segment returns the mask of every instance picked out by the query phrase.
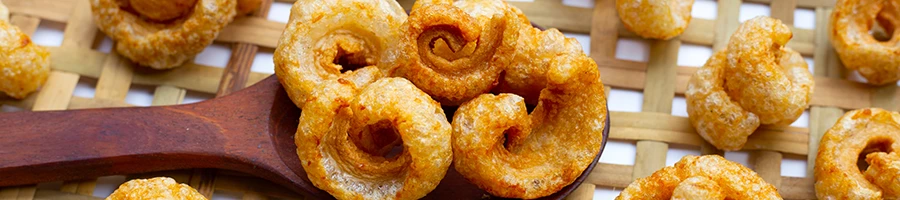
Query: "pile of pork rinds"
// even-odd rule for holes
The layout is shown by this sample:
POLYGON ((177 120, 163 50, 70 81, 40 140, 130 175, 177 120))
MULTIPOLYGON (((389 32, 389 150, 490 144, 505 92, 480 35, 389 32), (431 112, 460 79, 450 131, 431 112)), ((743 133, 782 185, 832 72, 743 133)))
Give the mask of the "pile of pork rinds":
POLYGON ((579 43, 554 29, 544 31, 534 28, 520 10, 502 1, 417 1, 408 16, 395 0, 347 0, 325 1, 300 0, 293 5, 291 16, 274 55, 277 76, 293 101, 302 111, 295 139, 298 156, 313 185, 341 199, 418 199, 432 191, 443 178, 452 163, 457 171, 470 182, 495 196, 517 198, 536 198, 553 194, 574 181, 595 159, 601 148, 607 113, 604 89, 597 66, 582 50, 579 43), (444 110, 448 106, 458 107, 450 120, 444 110), (391 149, 402 145, 400 152, 391 149))

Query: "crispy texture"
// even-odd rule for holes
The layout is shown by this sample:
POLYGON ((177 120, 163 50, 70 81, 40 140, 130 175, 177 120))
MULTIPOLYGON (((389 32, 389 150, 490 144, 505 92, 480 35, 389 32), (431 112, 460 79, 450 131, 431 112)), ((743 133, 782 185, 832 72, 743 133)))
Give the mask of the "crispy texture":
POLYGON ((862 76, 866 78, 869 84, 882 85, 894 83, 900 78, 900 59, 896 59, 900 54, 900 31, 896 31, 900 26, 900 1, 896 0, 838 0, 832 13, 830 24, 831 29, 830 34, 831 42, 845 67, 852 70, 857 70, 862 76), (893 32, 891 40, 886 41, 878 41, 869 33, 873 23, 879 23, 889 34, 893 32))
POLYGON ((290 19, 274 54, 275 72, 294 103, 302 108, 313 89, 323 82, 343 77, 358 67, 375 66, 382 68, 388 68, 400 54, 397 46, 402 24, 408 16, 396 1, 386 0, 339 0, 333 1, 299 0, 293 4, 290 19))
POLYGON ((3 57, 0 61, 0 91, 11 97, 18 99, 24 98, 30 93, 35 91, 46 82, 50 72, 49 52, 45 48, 32 43, 29 37, 16 27, 4 20, 0 20, 0 53, 3 57))
POLYGON ((819 199, 895 199, 900 198, 900 178, 900 159, 897 155, 900 147, 900 114, 877 108, 869 108, 850 111, 837 121, 835 125, 823 135, 815 162, 816 194, 819 199), (857 166, 857 159, 864 154, 869 165, 864 175, 857 166), (889 151, 884 153, 878 151, 889 151))
POLYGON ((557 56, 549 64, 546 83, 540 95, 540 100, 533 112, 529 116, 522 97, 512 94, 484 94, 460 106, 453 117, 453 145, 455 169, 469 181, 495 196, 515 198, 536 198, 551 194, 574 181, 593 160, 599 151, 602 141, 602 134, 606 117, 606 100, 604 90, 596 64, 582 52, 557 56))
MULTIPOLYGON (((316 89, 304 106, 295 140, 297 147, 297 153, 310 180, 315 186, 330 193, 338 199, 416 199, 424 196, 436 187, 445 174, 451 163, 451 129, 444 113, 439 104, 408 81, 401 78, 382 78, 370 84, 365 81, 357 83, 341 78, 327 80, 316 89), (349 135, 368 126, 382 126, 381 123, 388 123, 402 139, 403 152, 393 159, 367 153, 351 142, 349 135)), ((369 133, 380 133, 378 130, 369 133)))
MULTIPOLYGON (((116 51, 120 54, 141 65, 157 69, 167 69, 179 66, 194 57, 213 41, 224 26, 231 22, 236 12, 236 0, 197 0, 195 4, 185 15, 163 22, 158 22, 143 20, 148 16, 134 14, 119 5, 116 0, 91 0, 93 17, 100 30, 116 41, 116 51)), ((159 11, 155 9, 149 9, 148 13, 156 13, 162 17, 168 17, 168 11, 159 11)), ((138 9, 133 6, 129 9, 138 9)))
POLYGON ((807 107, 814 88, 813 78, 799 53, 783 46, 792 37, 789 29, 778 20, 765 17, 757 17, 742 24, 731 38, 727 49, 715 53, 700 70, 691 77, 686 93, 687 109, 691 123, 703 138, 718 148, 724 150, 740 150, 746 142, 748 136, 753 133, 760 124, 773 124, 782 125, 789 124, 798 118, 807 107))
POLYGON ((510 63, 515 50, 519 27, 523 23, 505 2, 495 1, 459 1, 455 2, 445 1, 416 1, 409 19, 404 25, 404 36, 400 44, 404 57, 397 60, 398 64, 386 69, 392 76, 405 77, 431 96, 445 105, 457 105, 489 91, 497 85, 502 70, 510 63))
POLYGON ((106 200, 172 200, 176 199, 185 200, 207 200, 204 196, 194 189, 187 185, 178 183, 173 179, 166 177, 156 177, 158 178, 144 179, 137 179, 131 180, 119 186, 106 200))
POLYGON ((550 29, 543 31, 529 26, 521 28, 518 39, 516 51, 510 64, 505 70, 496 91, 502 93, 513 93, 522 96, 527 104, 533 105, 537 103, 541 91, 547 83, 546 73, 550 63, 554 57, 562 55, 583 52, 581 45, 573 38, 567 38, 560 32, 556 29, 550 29))
POLYGON ((616 6, 620 20, 622 21, 625 28, 644 38, 661 39, 666 40, 681 34, 690 22, 691 18, 691 11, 694 0, 616 0, 616 6))
POLYGON ((687 199, 733 199, 737 200, 752 199, 782 199, 774 186, 766 182, 754 172, 738 163, 733 162, 717 155, 709 155, 705 156, 685 156, 673 166, 669 166, 657 171, 650 176, 638 179, 625 188, 616 199, 618 200, 635 199, 659 200, 680 198, 687 199))

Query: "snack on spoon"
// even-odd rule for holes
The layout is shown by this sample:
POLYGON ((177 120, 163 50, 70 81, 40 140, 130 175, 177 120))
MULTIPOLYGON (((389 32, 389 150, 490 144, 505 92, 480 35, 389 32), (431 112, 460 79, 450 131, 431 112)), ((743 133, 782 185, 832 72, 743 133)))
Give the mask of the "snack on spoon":
MULTIPOLYGON (((549 62, 549 68, 546 74, 547 84, 541 92, 537 106, 530 114, 527 112, 524 99, 516 94, 484 94, 460 106, 452 119, 454 163, 455 169, 468 180, 494 195, 509 198, 536 198, 549 195, 572 183, 593 160, 601 147, 606 114, 606 98, 597 65, 579 49, 556 57, 549 62)), ((575 40, 566 40, 565 46, 580 46, 575 40)))

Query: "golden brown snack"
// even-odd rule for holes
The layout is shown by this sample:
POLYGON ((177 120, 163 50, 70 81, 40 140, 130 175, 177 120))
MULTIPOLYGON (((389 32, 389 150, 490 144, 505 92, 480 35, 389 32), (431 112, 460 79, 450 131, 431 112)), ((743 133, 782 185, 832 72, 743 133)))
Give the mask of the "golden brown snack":
POLYGON ((622 21, 625 28, 644 38, 661 39, 665 40, 680 35, 688 25, 692 17, 691 11, 694 0, 616 0, 616 6, 620 20, 622 21))
POLYGON ((485 1, 416 1, 409 18, 403 27, 404 37, 399 44, 403 50, 402 58, 397 59, 398 64, 389 66, 386 70, 393 76, 405 77, 441 103, 448 105, 457 105, 489 91, 497 85, 502 70, 510 63, 515 50, 519 27, 521 21, 506 3, 498 0, 485 1))
POLYGON ((900 178, 900 158, 897 154, 900 149, 900 114, 877 108, 869 108, 850 111, 837 121, 834 126, 825 133, 821 139, 815 164, 816 196, 821 199, 900 199, 900 178), (866 170, 860 169, 857 164, 858 159, 864 155, 869 166, 866 170))
POLYGON ((654 200, 677 199, 732 199, 736 200, 763 199, 782 199, 776 188, 762 179, 754 172, 738 163, 733 162, 717 155, 709 155, 707 156, 685 156, 673 166, 669 166, 657 171, 650 176, 638 179, 625 188, 616 199, 620 200, 637 199, 654 200))
POLYGON ((536 104, 541 91, 546 85, 546 74, 550 63, 554 57, 566 54, 581 54, 583 51, 578 41, 572 38, 567 38, 556 29, 549 29, 544 31, 531 27, 528 23, 524 23, 526 26, 520 30, 516 51, 510 64, 505 70, 499 84, 495 90, 502 93, 514 93, 523 97, 526 103, 532 105, 536 104))
POLYGON ((814 87, 812 75, 808 71, 806 63, 798 53, 784 46, 791 37, 791 31, 778 20, 766 17, 758 17, 747 21, 738 28, 730 40, 727 49, 715 53, 700 70, 695 73, 690 80, 686 93, 687 109, 691 123, 703 138, 718 148, 724 150, 738 150, 742 148, 748 137, 761 124, 775 124, 782 125, 789 124, 798 118, 807 107, 814 87))
POLYGON ((315 89, 303 108, 295 140, 298 155, 309 178, 314 185, 339 199, 416 199, 424 196, 436 187, 445 174, 451 163, 451 129, 444 113, 439 104, 407 80, 400 78, 387 78, 357 82, 358 83, 340 78, 326 80, 315 89), (398 134, 402 139, 403 151, 395 157, 389 158, 367 153, 354 144, 348 135, 365 129, 372 130, 367 134, 398 134))
POLYGON ((274 53, 275 73, 295 104, 302 108, 304 103, 314 88, 324 81, 344 77, 347 72, 370 66, 385 68, 400 56, 397 49, 401 32, 400 27, 407 17, 405 12, 395 0, 338 0, 334 1, 300 0, 293 4, 290 19, 274 53))
POLYGON ((898 56, 900 52, 900 31, 896 31, 900 26, 900 1, 896 0, 838 0, 832 13, 830 24, 831 29, 830 34, 831 42, 845 67, 852 70, 857 70, 870 84, 881 85, 893 83, 900 79, 900 60, 898 56), (869 32, 874 23, 879 23, 891 37, 889 41, 877 41, 869 32))
POLYGON ((187 185, 178 183, 173 179, 166 177, 156 177, 158 178, 144 179, 137 179, 131 180, 119 186, 106 200, 172 200, 176 199, 183 200, 207 200, 204 196, 194 189, 187 185))
POLYGON ((546 84, 541 92, 539 102, 531 115, 527 113, 523 98, 513 94, 484 94, 461 105, 454 115, 452 122, 454 162, 455 169, 469 181, 495 196, 515 198, 535 198, 549 195, 574 181, 593 160, 599 151, 607 112, 603 85, 595 62, 580 51, 577 54, 566 54, 553 58, 548 65, 546 84))
POLYGON ((0 91, 11 97, 18 99, 24 98, 30 93, 35 91, 46 82, 50 72, 50 66, 49 53, 46 49, 31 42, 30 37, 8 22, 4 20, 0 20, 0 58, 0 91))
POLYGON ((226 25, 231 22, 236 12, 236 0, 197 0, 192 4, 188 5, 192 0, 133 1, 120 5, 120 0, 91 0, 94 20, 102 31, 116 42, 116 51, 120 54, 141 65, 157 69, 164 69, 173 68, 181 65, 198 54, 216 38, 220 30, 226 25), (135 10, 138 15, 128 10, 135 10))

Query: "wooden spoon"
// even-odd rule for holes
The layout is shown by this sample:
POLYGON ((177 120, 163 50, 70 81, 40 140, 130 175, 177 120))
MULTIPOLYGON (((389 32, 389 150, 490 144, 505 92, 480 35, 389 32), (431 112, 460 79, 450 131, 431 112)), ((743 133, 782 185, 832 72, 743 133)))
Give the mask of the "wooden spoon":
MULTIPOLYGON (((73 180, 112 175, 142 173, 156 171, 196 168, 215 168, 239 171, 264 178, 306 195, 322 199, 332 199, 329 194, 313 186, 309 181, 299 161, 293 139, 298 123, 300 112, 289 99, 274 75, 252 86, 230 95, 194 104, 154 107, 114 108, 65 111, 0 113, 0 186, 32 184, 43 182, 73 180)), ((487 193, 466 181, 452 167, 436 189, 425 198, 431 199, 472 199, 485 197, 487 193)), ((596 163, 596 159, 576 181, 547 199, 561 199, 573 190, 585 179, 596 163)), ((608 134, 608 116, 603 141, 604 147, 608 134)))

